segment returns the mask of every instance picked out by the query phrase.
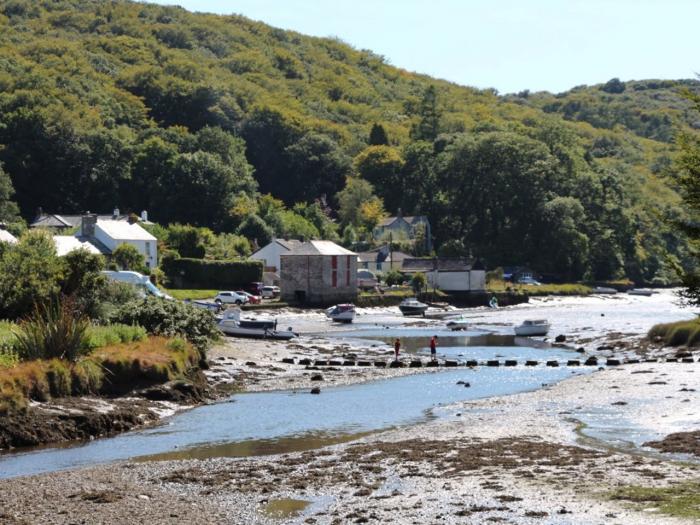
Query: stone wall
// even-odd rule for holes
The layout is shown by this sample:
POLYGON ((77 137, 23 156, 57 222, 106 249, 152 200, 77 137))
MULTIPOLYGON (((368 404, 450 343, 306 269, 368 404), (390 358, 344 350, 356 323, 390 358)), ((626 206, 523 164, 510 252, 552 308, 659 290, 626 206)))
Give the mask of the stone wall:
POLYGON ((282 255, 280 259, 280 283, 282 300, 287 302, 317 305, 323 305, 354 301, 357 297, 357 257, 346 255, 282 255), (334 256, 336 261, 336 269, 332 268, 334 256), (335 273, 335 287, 332 279, 335 273))

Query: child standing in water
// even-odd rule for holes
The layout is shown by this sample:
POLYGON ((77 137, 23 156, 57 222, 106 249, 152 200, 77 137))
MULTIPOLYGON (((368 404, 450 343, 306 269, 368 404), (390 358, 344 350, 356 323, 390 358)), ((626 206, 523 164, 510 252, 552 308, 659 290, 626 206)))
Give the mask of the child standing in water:
POLYGON ((430 344, 431 360, 434 361, 436 360, 436 348, 438 335, 434 335, 430 340, 430 344))
POLYGON ((397 338, 394 344, 395 360, 398 361, 399 354, 400 350, 400 346, 401 346, 399 338, 397 338))

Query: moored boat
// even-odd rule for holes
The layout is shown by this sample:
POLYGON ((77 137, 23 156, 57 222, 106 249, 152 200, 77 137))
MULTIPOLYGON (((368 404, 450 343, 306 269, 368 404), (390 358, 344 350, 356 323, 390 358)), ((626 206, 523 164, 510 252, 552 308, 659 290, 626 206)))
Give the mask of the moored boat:
POLYGON ((415 298, 406 298, 400 303, 399 308, 404 316, 413 316, 424 315, 425 311, 428 309, 428 305, 423 303, 419 301, 415 298))
POLYGON ((628 296, 629 295, 648 296, 654 295, 654 291, 649 289, 635 288, 627 291, 628 296))
POLYGON ((446 325, 447 328, 454 331, 467 330, 469 326, 468 320, 463 316, 458 317, 447 320, 446 325))
POLYGON ((240 310, 236 309, 232 309, 227 311, 217 325, 220 331, 229 336, 253 338, 266 339, 288 340, 298 336, 291 328, 285 331, 276 330, 276 320, 272 320, 240 319, 240 310))
POLYGON ((514 331, 517 336, 543 336, 547 334, 550 328, 550 325, 548 321, 543 319, 537 320, 526 320, 520 325, 514 327, 514 331))
POLYGON ((597 294, 610 294, 610 295, 618 293, 616 289, 608 287, 597 286, 592 289, 592 293, 597 294))
POLYGON ((330 319, 335 322, 350 323, 354 320, 356 312, 354 304, 338 304, 326 310, 326 316, 330 319))

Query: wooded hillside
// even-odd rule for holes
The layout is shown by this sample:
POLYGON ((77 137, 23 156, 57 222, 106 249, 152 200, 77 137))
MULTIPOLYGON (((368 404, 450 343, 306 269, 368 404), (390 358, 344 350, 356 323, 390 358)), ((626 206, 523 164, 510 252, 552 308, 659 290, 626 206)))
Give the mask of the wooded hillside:
MULTIPOLYGON (((39 206, 50 212, 108 211, 116 206, 125 211, 147 210, 157 223, 188 223, 261 240, 270 235, 363 239, 385 212, 429 215, 439 253, 477 255, 490 266, 527 263, 541 272, 563 279, 629 277, 641 282, 667 282, 673 277, 667 256, 685 262, 687 248, 666 223, 684 214, 669 169, 674 154, 673 137, 677 129, 698 126, 678 91, 680 87, 700 91, 698 82, 644 81, 577 88, 561 95, 528 92, 502 97, 491 90, 472 89, 400 70, 370 51, 357 50, 337 40, 313 38, 235 16, 192 14, 182 9, 115 0, 0 0, 0 161, 15 190, 14 199, 24 220, 31 219, 39 206)), ((0 221, 16 222, 7 179, 0 170, 0 221)))

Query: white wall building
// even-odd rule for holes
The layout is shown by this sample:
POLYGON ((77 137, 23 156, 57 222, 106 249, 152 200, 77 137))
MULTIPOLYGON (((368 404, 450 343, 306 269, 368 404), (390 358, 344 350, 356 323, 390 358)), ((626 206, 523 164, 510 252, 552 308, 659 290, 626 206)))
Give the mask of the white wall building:
POLYGON ((485 269, 480 262, 464 258, 415 258, 413 259, 404 259, 401 272, 408 274, 425 273, 429 289, 437 289, 447 292, 484 292, 486 287, 485 269))
POLYGON ((144 258, 148 268, 155 268, 157 264, 157 239, 136 223, 132 224, 124 221, 98 219, 96 215, 87 215, 82 218, 81 228, 76 237, 82 240, 87 240, 101 248, 100 243, 110 255, 119 245, 128 244, 134 246, 144 258))
POLYGON ((13 236, 10 232, 1 227, 0 228, 0 242, 12 244, 16 244, 18 242, 17 238, 13 236))
POLYGON ((280 268, 280 256, 289 253, 296 248, 302 245, 302 242, 297 240, 273 239, 270 243, 253 253, 249 258, 255 260, 259 260, 263 262, 266 272, 279 272, 280 268))

